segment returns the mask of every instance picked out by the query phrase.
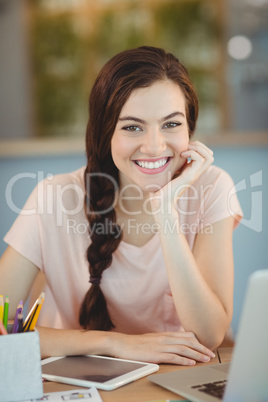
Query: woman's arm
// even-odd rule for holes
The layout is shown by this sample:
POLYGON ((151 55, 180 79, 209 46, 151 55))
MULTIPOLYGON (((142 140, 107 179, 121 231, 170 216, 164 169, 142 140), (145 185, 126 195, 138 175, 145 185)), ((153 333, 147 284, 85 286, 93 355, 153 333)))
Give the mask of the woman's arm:
POLYGON ((9 297, 9 319, 14 319, 17 306, 21 300, 26 301, 30 292, 33 283, 39 271, 39 269, 31 262, 20 254, 13 248, 9 245, 0 259, 0 294, 4 295, 9 297))
POLYGON ((181 173, 164 187, 158 193, 152 194, 151 203, 155 218, 159 226, 160 239, 172 293, 177 312, 185 330, 194 332, 201 343, 212 349, 220 344, 230 324, 232 316, 233 292, 233 264, 232 237, 234 222, 232 217, 213 224, 209 234, 198 234, 192 252, 180 228, 179 216, 176 208, 177 200, 181 195, 186 187, 192 184, 201 174, 205 172, 214 160, 212 151, 203 144, 197 141, 189 144, 188 150, 182 153, 183 158, 191 157, 191 163, 185 166, 181 173), (171 230, 166 230, 167 226, 171 228, 177 227, 177 235, 171 230), (158 200, 162 200, 161 209, 158 200))
POLYGON ((194 365, 197 361, 204 362, 208 362, 211 358, 215 357, 214 353, 201 344, 197 339, 193 333, 186 332, 176 333, 157 333, 137 335, 129 335, 115 332, 97 331, 73 330, 55 329, 38 327, 40 336, 41 350, 42 357, 55 356, 92 354, 103 355, 126 359, 136 360, 155 363, 167 363, 183 365, 194 365))
POLYGON ((171 289, 178 315, 185 330, 194 332, 201 343, 212 349, 216 347, 221 343, 228 328, 231 322, 232 315, 233 295, 233 268, 232 235, 234 222, 232 217, 223 220, 212 225, 212 234, 199 234, 196 239, 194 247, 192 252, 182 232, 177 236, 160 231, 160 237, 169 279, 171 289))
MULTIPOLYGON (((95 354, 112 356, 120 358, 147 361, 158 363, 168 363, 188 365, 195 364, 196 361, 208 361, 214 354, 201 344, 192 333, 159 333, 140 335, 128 335, 114 332, 96 331, 88 331, 76 329, 58 329, 38 327, 40 337, 41 357, 83 354, 95 354)), ((35 278, 39 271, 37 267, 27 259, 14 250, 12 247, 8 247, 0 260, 0 294, 8 295, 10 300, 10 319, 14 318, 17 305, 21 299, 26 301, 35 278)))

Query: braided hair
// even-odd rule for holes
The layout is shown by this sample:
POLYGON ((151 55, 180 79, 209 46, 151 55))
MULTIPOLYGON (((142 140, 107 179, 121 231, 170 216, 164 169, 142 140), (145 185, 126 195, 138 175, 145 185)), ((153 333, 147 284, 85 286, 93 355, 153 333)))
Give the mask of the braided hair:
POLYGON ((159 48, 144 46, 138 48, 124 51, 116 55, 106 63, 100 72, 93 86, 89 100, 89 110, 90 116, 87 127, 86 136, 86 144, 87 164, 84 177, 86 193, 85 198, 85 210, 89 225, 89 231, 91 242, 86 253, 89 266, 90 281, 91 285, 81 305, 79 319, 80 324, 84 329, 109 330, 115 327, 109 315, 104 295, 101 290, 100 283, 103 271, 111 265, 113 253, 117 248, 122 238, 121 228, 117 225, 114 207, 116 193, 119 187, 119 173, 113 161, 111 153, 111 140, 122 108, 134 89, 148 87, 157 81, 169 79, 178 84, 184 93, 186 105, 186 115, 190 137, 194 133, 198 112, 198 102, 195 90, 186 69, 175 56, 159 48), (98 226, 101 230, 93 230, 98 226))

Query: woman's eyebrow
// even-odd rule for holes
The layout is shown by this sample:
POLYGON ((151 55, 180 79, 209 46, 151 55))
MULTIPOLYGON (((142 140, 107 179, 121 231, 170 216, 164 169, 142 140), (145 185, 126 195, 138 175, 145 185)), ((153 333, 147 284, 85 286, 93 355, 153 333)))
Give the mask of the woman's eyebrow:
MULTIPOLYGON (((119 117, 118 121, 133 121, 138 122, 142 124, 143 124, 147 123, 142 119, 132 116, 124 116, 120 118, 119 117)), ((182 112, 178 111, 176 111, 160 119, 161 123, 162 122, 168 119, 172 118, 176 116, 180 116, 185 117, 185 116, 182 112)))
POLYGON ((126 117, 122 117, 117 120, 120 121, 125 121, 129 120, 138 122, 144 124, 145 124, 145 121, 139 118, 132 116, 124 116, 126 117))
POLYGON ((184 113, 180 112, 181 111, 178 111, 174 112, 162 118, 160 121, 162 121, 162 122, 171 118, 178 116, 185 117, 184 113))

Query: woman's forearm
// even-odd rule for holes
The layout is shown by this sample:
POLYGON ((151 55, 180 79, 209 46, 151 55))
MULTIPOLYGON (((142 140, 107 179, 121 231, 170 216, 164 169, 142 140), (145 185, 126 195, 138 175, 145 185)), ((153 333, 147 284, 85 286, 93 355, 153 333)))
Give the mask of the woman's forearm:
POLYGON ((203 276, 183 233, 180 232, 175 234, 168 230, 163 230, 163 228, 172 227, 177 220, 173 215, 158 218, 161 227, 160 234, 161 243, 169 281, 177 312, 182 324, 186 331, 193 331, 196 335, 201 343, 212 349, 214 349, 221 342, 230 323, 230 314, 227 313, 219 297, 213 291, 203 276), (167 220, 170 222, 167 226, 167 220))
POLYGON ((42 327, 37 327, 40 337, 41 357, 43 358, 53 356, 78 355, 91 354, 109 355, 109 350, 108 341, 110 334, 104 331, 88 331, 77 329, 57 329, 42 327))
POLYGON ((42 358, 53 356, 78 355, 85 355, 89 354, 104 355, 118 358, 143 361, 155 363, 167 363, 187 365, 193 365, 198 361, 207 362, 215 356, 211 351, 200 343, 192 333, 182 332, 155 333, 149 334, 131 335, 114 332, 98 331, 70 330, 54 329, 39 327, 40 340, 41 346, 41 354, 42 358))

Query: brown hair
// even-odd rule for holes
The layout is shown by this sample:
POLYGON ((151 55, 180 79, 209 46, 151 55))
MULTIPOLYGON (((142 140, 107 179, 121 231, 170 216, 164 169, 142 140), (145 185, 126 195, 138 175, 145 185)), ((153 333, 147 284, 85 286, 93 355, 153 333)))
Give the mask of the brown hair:
POLYGON ((186 104, 186 115, 190 136, 194 133, 198 112, 198 99, 193 85, 186 69, 175 56, 159 48, 144 46, 138 48, 124 51, 116 55, 106 63, 100 72, 93 86, 89 100, 89 106, 90 118, 87 126, 86 139, 87 165, 84 178, 86 191, 85 200, 85 206, 91 240, 87 253, 91 285, 80 308, 79 324, 86 329, 109 330, 114 327, 109 315, 105 299, 100 287, 100 282, 103 271, 111 265, 113 252, 118 248, 122 235, 120 228, 116 223, 116 216, 113 204, 117 187, 119 183, 119 175, 111 154, 111 140, 122 108, 133 90, 137 88, 147 87, 160 80, 168 79, 178 84, 184 93, 186 104), (96 232, 96 225, 104 229, 96 232))

